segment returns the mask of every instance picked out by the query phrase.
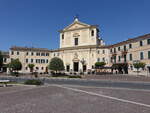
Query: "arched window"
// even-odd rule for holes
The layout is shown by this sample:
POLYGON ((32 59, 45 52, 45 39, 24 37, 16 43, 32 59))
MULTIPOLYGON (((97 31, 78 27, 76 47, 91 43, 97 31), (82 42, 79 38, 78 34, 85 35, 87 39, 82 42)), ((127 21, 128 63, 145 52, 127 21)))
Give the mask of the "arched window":
POLYGON ((91 31, 91 36, 94 36, 94 30, 91 31))

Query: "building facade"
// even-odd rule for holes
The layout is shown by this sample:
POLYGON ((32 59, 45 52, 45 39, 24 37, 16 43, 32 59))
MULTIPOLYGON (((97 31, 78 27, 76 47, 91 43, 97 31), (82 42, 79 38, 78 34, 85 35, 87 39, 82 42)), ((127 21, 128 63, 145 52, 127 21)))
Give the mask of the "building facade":
POLYGON ((10 60, 7 61, 9 62, 13 59, 14 59, 18 58, 21 62, 23 65, 22 71, 21 72, 25 73, 29 73, 28 64, 30 63, 35 64, 35 70, 38 72, 48 72, 48 68, 47 67, 51 59, 55 57, 58 57, 62 59, 64 63, 66 72, 79 72, 84 71, 86 72, 91 70, 95 68, 94 67, 95 62, 102 62, 102 61, 106 63, 106 66, 111 66, 116 63, 128 63, 129 65, 129 73, 130 73, 134 74, 135 68, 134 70, 133 63, 139 61, 146 63, 146 68, 140 71, 145 75, 145 74, 150 72, 150 34, 145 35, 130 39, 127 40, 116 44, 110 45, 105 45, 104 41, 102 39, 99 35, 100 30, 99 29, 97 25, 91 25, 80 22, 76 17, 72 24, 71 24, 58 32, 60 32, 60 48, 59 48, 55 50, 51 50, 40 48, 16 47, 11 47, 10 49, 9 56, 10 60))
POLYGON ((142 62, 146 64, 146 67, 144 69, 140 69, 141 73, 141 74, 148 75, 146 74, 150 73, 150 34, 146 34, 146 35, 141 36, 121 42, 110 46, 110 52, 109 56, 111 60, 110 65, 114 64, 115 63, 128 63, 129 67, 128 66, 129 72, 129 73, 133 74, 137 74, 134 72, 138 71, 134 68, 133 63, 138 62, 142 62))

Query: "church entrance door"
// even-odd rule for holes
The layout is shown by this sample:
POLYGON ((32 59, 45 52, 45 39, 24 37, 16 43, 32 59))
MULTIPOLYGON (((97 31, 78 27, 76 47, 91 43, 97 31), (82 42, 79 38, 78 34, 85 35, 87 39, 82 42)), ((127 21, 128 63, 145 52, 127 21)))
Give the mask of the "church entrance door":
POLYGON ((79 70, 79 62, 74 62, 74 72, 78 72, 79 70))

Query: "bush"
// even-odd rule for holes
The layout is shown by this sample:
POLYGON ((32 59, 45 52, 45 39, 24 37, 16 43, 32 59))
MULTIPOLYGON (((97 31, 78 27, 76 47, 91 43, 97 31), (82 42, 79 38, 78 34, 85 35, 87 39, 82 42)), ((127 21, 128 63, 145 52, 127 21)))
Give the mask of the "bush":
POLYGON ((96 62, 95 65, 96 68, 104 67, 106 64, 105 62, 96 62))
POLYGON ((39 80, 26 80, 24 83, 24 84, 29 85, 42 85, 43 83, 39 80))
POLYGON ((17 76, 19 76, 19 72, 13 72, 9 73, 13 76, 19 77, 17 76))
POLYGON ((72 75, 74 76, 69 76, 69 78, 83 78, 81 76, 77 75, 72 75))
POLYGON ((64 73, 56 73, 51 75, 53 76, 51 77, 67 77, 68 75, 64 73))

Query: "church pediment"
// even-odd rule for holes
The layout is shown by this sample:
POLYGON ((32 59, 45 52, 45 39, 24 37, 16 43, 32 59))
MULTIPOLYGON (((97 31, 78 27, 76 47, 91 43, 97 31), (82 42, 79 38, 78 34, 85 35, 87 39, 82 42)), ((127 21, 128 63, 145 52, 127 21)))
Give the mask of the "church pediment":
POLYGON ((90 25, 83 23, 77 20, 79 19, 76 18, 73 23, 67 26, 67 27, 63 29, 64 31, 69 30, 80 29, 81 28, 90 27, 90 25))
POLYGON ((89 25, 87 25, 79 23, 74 23, 70 25, 65 28, 64 30, 69 30, 76 29, 80 28, 89 27, 89 25))

